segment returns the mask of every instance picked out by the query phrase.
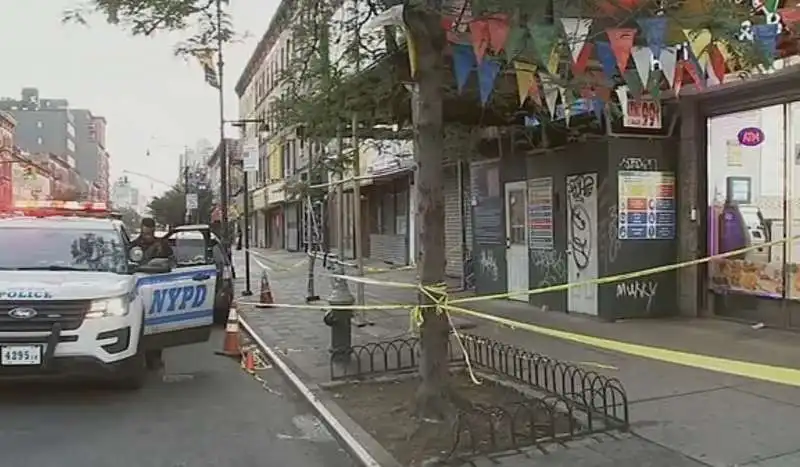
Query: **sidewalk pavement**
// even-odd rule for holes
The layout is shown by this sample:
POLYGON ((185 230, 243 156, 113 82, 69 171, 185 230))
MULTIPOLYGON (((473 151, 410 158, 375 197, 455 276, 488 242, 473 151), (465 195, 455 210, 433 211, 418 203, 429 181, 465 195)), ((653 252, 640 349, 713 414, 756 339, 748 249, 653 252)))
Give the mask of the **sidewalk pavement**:
MULTIPOLYGON (((778 467, 800 465, 800 431, 796 428, 800 413, 800 388, 780 385, 641 358, 500 326, 490 322, 469 319, 477 326, 469 331, 564 360, 586 365, 589 369, 620 379, 628 391, 633 432, 645 439, 638 450, 630 447, 636 441, 626 440, 626 449, 618 449, 612 460, 618 466, 668 465, 674 467, 697 465, 778 467), (667 464, 648 464, 646 458, 657 457, 668 458, 668 452, 679 453, 695 461, 679 456, 667 464), (652 449, 663 449, 662 454, 654 455, 652 449)), ((540 311, 526 304, 502 300, 468 303, 467 308, 524 322, 598 337, 733 359, 800 369, 800 348, 797 334, 769 329, 754 330, 746 326, 718 320, 637 320, 609 323, 562 313, 540 311)), ((328 355, 329 329, 322 324, 322 313, 314 311, 270 309, 244 312, 249 321, 263 333, 263 338, 284 352, 291 361, 315 383, 329 380, 328 355)), ((276 302, 297 304, 305 301, 307 265, 302 253, 257 249, 253 255, 254 278, 261 267, 271 268, 270 278, 276 302)), ((368 314, 375 326, 353 327, 353 338, 356 343, 388 339, 408 334, 408 313, 404 310, 379 310, 368 314)), ((365 289, 366 304, 412 303, 417 299, 413 290, 367 285, 365 289)), ((414 271, 404 270, 369 275, 373 279, 414 283, 414 271)), ((567 456, 580 456, 570 461, 573 465, 600 466, 612 465, 600 460, 591 461, 586 449, 569 449, 567 456)), ((329 293, 329 279, 320 274, 316 278, 317 294, 324 299, 329 293)), ((506 457, 501 465, 513 466, 514 460, 506 457)))

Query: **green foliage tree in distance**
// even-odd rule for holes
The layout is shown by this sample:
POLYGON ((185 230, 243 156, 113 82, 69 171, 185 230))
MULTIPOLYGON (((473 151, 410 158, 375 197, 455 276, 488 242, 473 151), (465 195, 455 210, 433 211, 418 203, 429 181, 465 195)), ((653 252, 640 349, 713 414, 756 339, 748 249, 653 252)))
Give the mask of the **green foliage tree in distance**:
MULTIPOLYGON (((173 226, 184 224, 186 215, 185 206, 185 193, 182 187, 176 185, 161 196, 154 197, 148 205, 151 215, 157 224, 173 226)), ((213 205, 212 196, 210 191, 201 191, 198 196, 199 223, 210 223, 210 216, 213 205)))
POLYGON ((121 219, 123 223, 130 232, 135 231, 139 229, 141 221, 141 217, 138 212, 128 207, 118 209, 119 214, 121 215, 121 219))
MULTIPOLYGON (((421 250, 417 259, 420 281, 427 286, 443 282, 445 269, 444 204, 442 189, 442 164, 447 151, 451 125, 444 123, 444 105, 456 96, 448 62, 448 34, 442 25, 452 20, 456 34, 468 29, 473 21, 497 12, 508 16, 516 29, 523 28, 523 37, 514 39, 520 47, 507 55, 499 75, 501 81, 511 78, 510 62, 523 58, 545 68, 546 58, 537 49, 537 39, 555 39, 559 52, 558 70, 540 77, 542 81, 556 83, 574 96, 587 85, 585 74, 570 73, 571 60, 566 39, 553 33, 559 29, 558 17, 602 18, 596 36, 609 27, 635 26, 638 18, 666 15, 670 21, 667 43, 685 42, 684 30, 692 35, 708 29, 714 37, 728 39, 741 69, 749 69, 765 60, 763 54, 755 52, 752 43, 737 42, 733 37, 751 13, 744 2, 721 0, 700 1, 686 0, 574 0, 556 1, 506 0, 475 0, 446 2, 442 0, 404 0, 401 25, 384 26, 386 49, 381 51, 359 28, 390 5, 376 0, 358 0, 358 14, 342 21, 332 17, 337 3, 329 0, 294 0, 279 9, 278 28, 292 28, 294 51, 290 69, 282 76, 286 94, 275 104, 281 109, 278 121, 285 126, 300 125, 309 140, 327 144, 339 135, 378 136, 377 123, 399 125, 398 137, 412 135, 415 143, 418 241, 421 250), (409 37, 416 55, 416 73, 410 77, 396 71, 401 69, 407 46, 402 36, 409 37), (347 33, 352 40, 336 43, 329 33, 331 27, 347 33), (384 55, 394 66, 360 66, 384 55), (345 49, 335 64, 330 61, 331 46, 345 49)), ((450 389, 447 356, 449 326, 447 314, 432 306, 437 297, 419 294, 422 307, 420 373, 423 380, 417 395, 418 412, 423 420, 449 418, 458 396, 450 389)), ((138 35, 149 35, 161 30, 208 29, 207 20, 211 6, 203 0, 91 0, 91 4, 110 21, 138 35)), ((517 127, 519 109, 513 94, 498 84, 487 109, 511 109, 505 124, 517 127)), ((352 162, 352 152, 345 148, 326 155, 314 170, 342 169, 352 162)), ((529 102, 521 110, 542 120, 539 132, 558 125, 550 120, 548 111, 529 102)), ((195 35, 193 45, 206 43, 211 33, 195 35)), ((643 82, 644 87, 654 92, 659 86, 643 82)), ((80 13, 69 14, 70 19, 84 20, 80 13)), ((598 71, 597 63, 589 63, 589 71, 598 71)))

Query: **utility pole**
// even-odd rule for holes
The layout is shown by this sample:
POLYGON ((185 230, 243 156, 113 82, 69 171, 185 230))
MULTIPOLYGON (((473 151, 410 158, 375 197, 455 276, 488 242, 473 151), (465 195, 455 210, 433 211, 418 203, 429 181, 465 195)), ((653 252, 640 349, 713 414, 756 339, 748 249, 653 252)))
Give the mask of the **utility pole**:
POLYGON ((183 174, 183 178, 184 190, 185 216, 184 216, 186 224, 191 224, 191 210, 189 206, 190 185, 190 181, 189 166, 185 158, 184 161, 183 174))
POLYGON ((228 177, 228 160, 227 147, 225 139, 224 98, 224 85, 223 38, 221 33, 222 27, 222 0, 216 0, 217 53, 217 63, 218 69, 217 73, 219 116, 220 159, 220 209, 222 228, 222 240, 230 257, 231 254, 231 248, 232 243, 230 239, 228 206, 229 200, 228 177))
MULTIPOLYGON (((360 165, 360 153, 358 131, 358 113, 354 111, 352 115, 352 123, 353 168, 354 180, 353 189, 354 197, 354 223, 356 227, 355 236, 354 247, 356 255, 357 277, 363 277, 364 273, 363 242, 362 233, 362 229, 360 165)), ((355 62, 356 76, 360 75, 360 17, 358 0, 354 0, 355 6, 354 10, 357 17, 354 34, 355 40, 355 62)), ((356 299, 358 305, 364 305, 364 284, 360 281, 356 283, 356 299)))

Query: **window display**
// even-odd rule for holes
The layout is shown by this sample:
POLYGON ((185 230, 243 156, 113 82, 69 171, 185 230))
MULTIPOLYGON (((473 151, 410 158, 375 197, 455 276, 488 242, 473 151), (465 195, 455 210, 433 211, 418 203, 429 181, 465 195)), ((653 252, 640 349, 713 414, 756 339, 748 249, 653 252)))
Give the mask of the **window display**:
MULTIPOLYGON (((709 205, 708 234, 709 253, 713 255, 745 249, 742 253, 723 259, 712 261, 709 265, 711 288, 721 292, 738 292, 776 298, 784 297, 784 263, 791 264, 789 254, 784 262, 784 245, 769 243, 789 235, 792 230, 800 231, 800 225, 787 229, 784 215, 785 183, 787 179, 785 141, 785 110, 783 105, 769 107, 715 117, 708 120, 708 201, 709 205)), ((787 296, 800 298, 800 284, 792 284, 787 296)))

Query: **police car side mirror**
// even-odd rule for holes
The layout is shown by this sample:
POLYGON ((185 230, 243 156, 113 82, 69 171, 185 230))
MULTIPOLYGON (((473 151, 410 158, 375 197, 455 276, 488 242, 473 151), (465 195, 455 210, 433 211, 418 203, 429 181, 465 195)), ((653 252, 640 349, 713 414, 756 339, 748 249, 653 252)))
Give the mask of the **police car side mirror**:
POLYGON ((134 247, 132 248, 131 248, 128 254, 129 260, 136 263, 140 262, 143 259, 144 253, 141 247, 134 247))
POLYGON ((166 273, 170 272, 172 268, 169 259, 163 258, 154 258, 146 263, 141 265, 137 268, 137 272, 152 274, 166 273))

